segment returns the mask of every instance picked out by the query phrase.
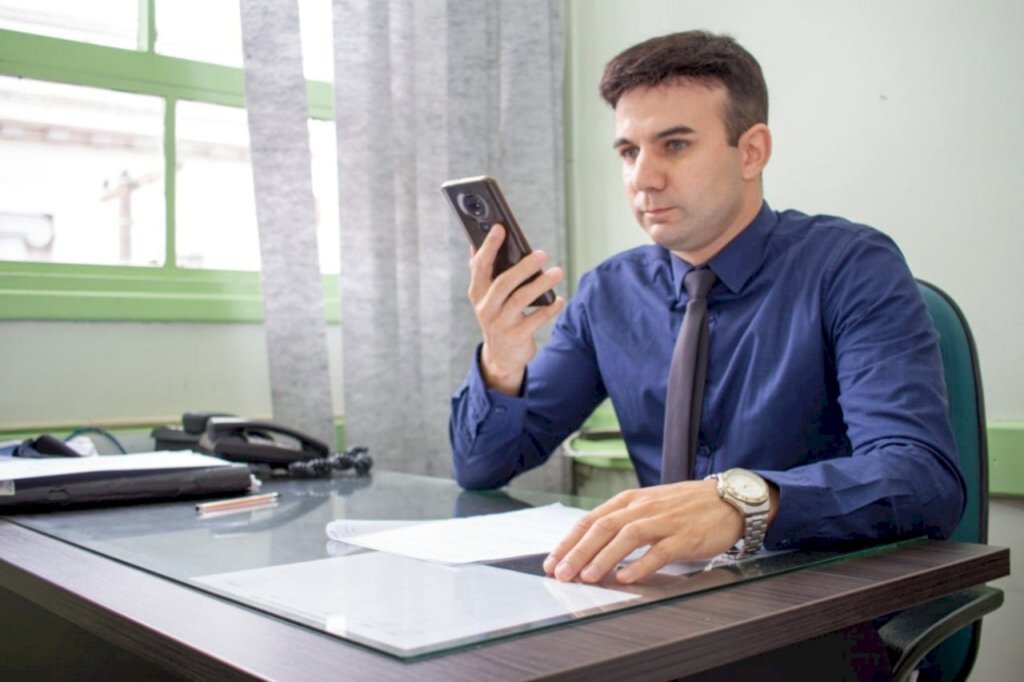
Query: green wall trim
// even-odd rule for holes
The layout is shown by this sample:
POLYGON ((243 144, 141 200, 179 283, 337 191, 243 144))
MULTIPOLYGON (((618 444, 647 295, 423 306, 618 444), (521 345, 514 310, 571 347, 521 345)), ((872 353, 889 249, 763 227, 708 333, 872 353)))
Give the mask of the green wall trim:
MULTIPOLYGON (((0 262, 0 320, 138 321, 149 322, 263 322, 260 273, 118 266, 105 266, 0 262)), ((322 279, 326 322, 334 324, 339 323, 340 311, 337 275, 324 275, 322 279)))
POLYGON ((988 424, 989 471, 989 486, 990 496, 1024 496, 1024 422, 995 422, 988 424))

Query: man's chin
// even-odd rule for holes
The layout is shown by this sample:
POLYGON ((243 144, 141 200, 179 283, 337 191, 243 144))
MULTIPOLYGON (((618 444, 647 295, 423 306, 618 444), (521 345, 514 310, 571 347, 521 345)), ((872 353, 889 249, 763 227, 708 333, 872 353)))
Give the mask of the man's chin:
POLYGON ((650 222, 646 221, 641 225, 650 238, 657 244, 665 247, 671 249, 680 241, 681 233, 681 228, 677 224, 666 222, 650 222))

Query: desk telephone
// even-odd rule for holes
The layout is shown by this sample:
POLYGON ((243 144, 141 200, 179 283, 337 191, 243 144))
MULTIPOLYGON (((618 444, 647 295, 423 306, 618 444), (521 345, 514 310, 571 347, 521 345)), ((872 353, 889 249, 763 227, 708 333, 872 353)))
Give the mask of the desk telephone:
POLYGON ((182 429, 170 428, 155 428, 151 435, 156 441, 157 449, 196 449, 227 460, 267 466, 276 469, 286 469, 292 476, 309 477, 327 475, 333 470, 354 469, 358 475, 365 475, 373 465, 366 448, 358 446, 343 452, 333 453, 326 443, 288 427, 270 421, 252 420, 217 412, 195 412, 183 414, 182 429))

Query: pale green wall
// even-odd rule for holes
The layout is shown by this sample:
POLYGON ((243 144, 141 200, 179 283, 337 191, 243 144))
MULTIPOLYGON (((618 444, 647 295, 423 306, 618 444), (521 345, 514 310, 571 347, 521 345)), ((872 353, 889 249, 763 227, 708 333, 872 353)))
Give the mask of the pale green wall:
POLYGON ((774 155, 765 174, 766 196, 773 207, 842 215, 878 227, 897 239, 916 275, 938 284, 957 299, 973 326, 980 352, 990 421, 1024 421, 1024 360, 1019 339, 1024 335, 1024 269, 1018 264, 1024 251, 1024 140, 1019 131, 1024 105, 1024 43, 1018 34, 1024 23, 1024 3, 1008 0, 968 3, 961 0, 873 0, 813 2, 802 0, 569 0, 568 99, 571 121, 568 142, 572 268, 574 277, 616 251, 646 241, 627 211, 616 158, 611 149, 613 116, 596 92, 603 65, 619 51, 646 38, 677 30, 704 29, 732 34, 760 60, 769 86, 774 155))
MULTIPOLYGON (((256 418, 271 417, 272 411, 265 337, 261 324, 68 322, 2 322, 0 328, 0 431, 57 429, 92 424, 173 423, 186 411, 217 410, 256 418)), ((342 407, 340 327, 331 324, 327 329, 333 404, 338 413, 342 407)))

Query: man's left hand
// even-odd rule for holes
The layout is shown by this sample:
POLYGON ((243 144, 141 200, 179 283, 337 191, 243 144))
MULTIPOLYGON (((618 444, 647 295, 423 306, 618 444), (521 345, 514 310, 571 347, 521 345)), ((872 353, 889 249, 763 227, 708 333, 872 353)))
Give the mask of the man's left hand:
MULTIPOLYGON (((733 547, 743 535, 743 522, 738 510, 719 497, 715 480, 681 482, 625 491, 615 496, 580 519, 572 531, 544 561, 544 571, 562 581, 581 580, 588 583, 599 582, 636 548, 650 545, 644 555, 617 572, 616 577, 621 584, 637 582, 672 562, 711 558, 733 547)), ((776 508, 777 493, 772 489, 772 511, 776 508)))

